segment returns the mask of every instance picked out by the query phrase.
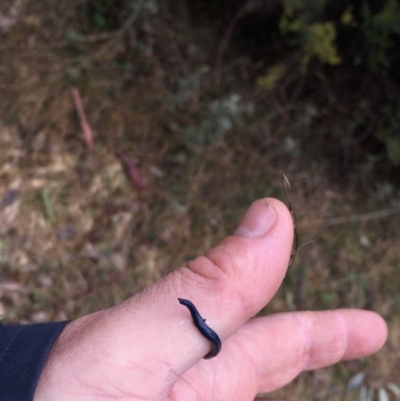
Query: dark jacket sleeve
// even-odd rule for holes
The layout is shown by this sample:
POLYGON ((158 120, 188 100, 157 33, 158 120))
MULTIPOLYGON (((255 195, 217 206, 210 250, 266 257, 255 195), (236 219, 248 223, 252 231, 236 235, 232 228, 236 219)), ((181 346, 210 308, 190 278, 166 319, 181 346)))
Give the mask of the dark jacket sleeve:
POLYGON ((37 324, 14 326, 0 326, 0 399, 6 401, 32 401, 40 374, 47 356, 54 342, 65 327, 69 322, 64 320, 64 322, 37 324))

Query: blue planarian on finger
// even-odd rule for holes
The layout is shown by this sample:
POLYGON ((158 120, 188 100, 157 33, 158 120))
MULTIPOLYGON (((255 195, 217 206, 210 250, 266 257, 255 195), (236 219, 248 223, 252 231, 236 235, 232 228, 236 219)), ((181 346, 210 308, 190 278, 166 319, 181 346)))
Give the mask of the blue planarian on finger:
POLYGON ((221 348, 221 341, 219 337, 216 332, 215 332, 205 323, 205 319, 202 318, 197 309, 191 301, 182 298, 178 298, 179 303, 187 307, 189 310, 194 324, 202 335, 211 342, 212 346, 211 351, 203 359, 209 359, 215 357, 220 352, 221 348))

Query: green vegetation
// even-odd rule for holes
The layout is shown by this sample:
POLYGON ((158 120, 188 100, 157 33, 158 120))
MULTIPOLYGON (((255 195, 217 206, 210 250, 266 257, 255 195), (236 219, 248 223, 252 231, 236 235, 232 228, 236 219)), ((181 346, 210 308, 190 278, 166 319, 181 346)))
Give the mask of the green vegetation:
MULTIPOLYGON (((365 158, 370 157, 371 147, 379 149, 378 143, 382 144, 379 154, 395 167, 400 166, 400 140, 398 136, 399 122, 399 98, 395 89, 400 79, 397 69, 400 58, 400 6, 396 0, 388 0, 377 2, 365 0, 361 2, 345 1, 334 3, 323 0, 283 0, 281 8, 277 8, 277 17, 279 22, 269 35, 276 41, 275 46, 285 48, 285 62, 269 53, 269 59, 274 60, 273 64, 268 63, 257 79, 257 85, 266 90, 281 90, 287 81, 297 79, 301 90, 307 90, 307 85, 301 86, 305 80, 314 80, 320 87, 317 114, 323 109, 336 107, 340 102, 342 111, 340 117, 334 112, 336 119, 331 125, 331 132, 340 133, 341 142, 361 143, 359 155, 365 158), (352 92, 356 94, 354 99, 347 98, 352 92), (335 89, 329 84, 334 82, 335 89)), ((261 64, 264 56, 257 54, 258 60, 261 64)), ((296 87, 293 93, 296 99, 298 90, 296 87)), ((324 135, 324 141, 330 135, 324 135)))

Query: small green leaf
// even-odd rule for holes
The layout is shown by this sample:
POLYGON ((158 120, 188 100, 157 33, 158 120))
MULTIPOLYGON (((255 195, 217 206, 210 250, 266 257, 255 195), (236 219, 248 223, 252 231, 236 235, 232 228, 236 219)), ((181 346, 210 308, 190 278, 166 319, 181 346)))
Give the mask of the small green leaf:
POLYGON ((48 190, 45 188, 43 188, 41 192, 41 198, 43 203, 44 211, 46 219, 52 223, 54 222, 54 215, 52 205, 50 199, 48 190))

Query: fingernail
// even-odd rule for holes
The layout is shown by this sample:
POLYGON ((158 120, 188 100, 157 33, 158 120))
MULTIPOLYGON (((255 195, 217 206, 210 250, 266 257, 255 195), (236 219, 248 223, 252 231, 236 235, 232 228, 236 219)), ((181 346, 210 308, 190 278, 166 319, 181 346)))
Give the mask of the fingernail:
POLYGON ((253 203, 245 215, 237 229, 234 234, 235 236, 251 238, 255 238, 264 236, 270 229, 273 225, 276 219, 274 210, 272 208, 264 199, 257 201, 253 203))

